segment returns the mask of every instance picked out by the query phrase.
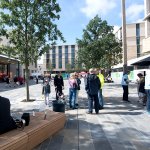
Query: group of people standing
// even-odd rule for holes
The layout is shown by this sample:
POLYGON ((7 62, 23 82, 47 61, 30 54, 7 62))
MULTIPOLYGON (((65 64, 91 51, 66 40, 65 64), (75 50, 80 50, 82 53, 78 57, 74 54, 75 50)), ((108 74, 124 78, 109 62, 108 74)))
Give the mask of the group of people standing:
MULTIPOLYGON (((137 76, 138 77, 137 84, 137 91, 139 99, 138 102, 142 102, 143 106, 146 106, 147 108, 148 113, 150 113, 150 71, 148 74, 148 71, 145 77, 142 73, 138 73, 137 76)), ((128 89, 129 81, 130 83, 128 76, 130 72, 128 71, 124 73, 122 78, 122 82, 121 82, 123 89, 123 99, 121 100, 125 101, 130 102, 128 99, 128 93, 129 95, 128 89)))
MULTIPOLYGON (((93 106, 95 109, 96 114, 98 114, 100 109, 103 109, 104 103, 103 97, 102 94, 102 87, 104 83, 104 76, 102 75, 100 70, 97 70, 93 68, 91 68, 85 77, 85 89, 87 93, 88 97, 88 112, 86 113, 93 113, 93 106), (94 101, 94 105, 93 103, 94 101)), ((77 72, 73 72, 75 73, 71 73, 69 79, 68 77, 69 93, 69 107, 72 109, 77 109, 79 104, 78 103, 78 95, 81 87, 80 86, 81 83, 80 76, 77 72)), ((54 84, 56 93, 56 100, 60 99, 59 98, 59 96, 63 95, 64 84, 63 77, 62 77, 60 72, 55 76, 54 80, 54 84)), ((42 93, 45 97, 45 104, 48 105, 49 103, 49 95, 51 92, 51 88, 49 83, 48 80, 45 80, 45 82, 43 86, 42 93)))
POLYGON ((87 93, 88 97, 88 109, 87 113, 90 114, 94 113, 93 112, 93 105, 94 107, 96 115, 97 114, 98 114, 100 109, 103 109, 104 103, 104 102, 102 94, 102 87, 104 84, 104 77, 102 73, 101 74, 101 70, 96 70, 98 69, 91 68, 90 70, 89 68, 89 73, 86 78, 85 81, 85 89, 87 93), (94 105, 93 104, 94 101, 94 105))

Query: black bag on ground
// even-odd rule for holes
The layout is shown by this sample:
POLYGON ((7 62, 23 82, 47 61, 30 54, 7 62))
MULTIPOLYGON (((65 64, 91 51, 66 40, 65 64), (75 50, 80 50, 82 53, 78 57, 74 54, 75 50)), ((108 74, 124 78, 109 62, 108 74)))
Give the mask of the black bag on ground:
POLYGON ((25 126, 28 126, 30 121, 30 114, 28 113, 23 113, 22 117, 20 118, 23 119, 25 120, 25 126))
POLYGON ((52 100, 53 107, 53 111, 56 112, 65 112, 65 104, 64 103, 60 103, 56 100, 54 100, 53 102, 52 100))

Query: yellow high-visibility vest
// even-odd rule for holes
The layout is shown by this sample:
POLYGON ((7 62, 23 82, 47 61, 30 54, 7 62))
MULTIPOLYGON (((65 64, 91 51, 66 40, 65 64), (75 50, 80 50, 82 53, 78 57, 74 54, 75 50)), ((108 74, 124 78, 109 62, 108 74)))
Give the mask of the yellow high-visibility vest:
POLYGON ((101 90, 104 84, 104 78, 103 74, 99 73, 97 76, 99 77, 101 85, 101 90))

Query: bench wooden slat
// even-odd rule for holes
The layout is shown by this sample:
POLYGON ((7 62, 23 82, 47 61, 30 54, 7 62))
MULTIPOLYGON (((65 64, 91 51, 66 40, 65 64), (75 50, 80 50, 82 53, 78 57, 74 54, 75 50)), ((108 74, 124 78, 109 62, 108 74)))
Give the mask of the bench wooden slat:
POLYGON ((20 147, 22 147, 22 149, 21 150, 25 150, 27 149, 27 145, 26 145, 28 141, 28 137, 27 134, 21 131, 15 130, 13 130, 4 134, 0 135, 0 150, 10 150, 8 149, 13 150, 20 150, 20 147))
POLYGON ((25 127, 23 131, 15 130, 13 130, 7 133, 0 135, 0 150, 30 150, 32 149, 51 136, 61 130, 64 126, 66 119, 66 117, 64 113, 55 112, 47 110, 47 116, 45 120, 44 119, 45 112, 37 112, 35 113, 35 117, 31 116, 29 126, 25 127))

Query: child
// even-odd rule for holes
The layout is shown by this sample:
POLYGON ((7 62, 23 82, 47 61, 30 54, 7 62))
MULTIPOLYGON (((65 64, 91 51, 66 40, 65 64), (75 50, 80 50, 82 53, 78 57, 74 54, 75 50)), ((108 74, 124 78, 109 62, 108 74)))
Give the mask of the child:
POLYGON ((49 105, 49 95, 51 92, 51 90, 48 80, 45 80, 45 84, 43 85, 42 94, 44 94, 45 98, 45 104, 48 105, 49 105))

